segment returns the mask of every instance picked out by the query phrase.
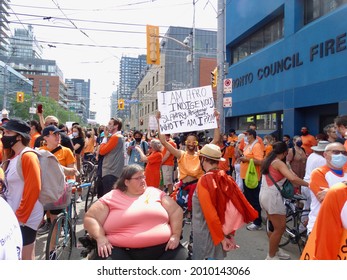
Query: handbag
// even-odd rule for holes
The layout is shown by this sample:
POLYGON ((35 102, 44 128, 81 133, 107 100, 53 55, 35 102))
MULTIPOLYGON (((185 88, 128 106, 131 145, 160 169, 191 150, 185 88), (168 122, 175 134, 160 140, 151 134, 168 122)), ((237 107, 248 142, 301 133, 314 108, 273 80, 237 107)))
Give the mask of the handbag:
POLYGON ((255 189, 258 185, 258 175, 255 167, 254 160, 251 158, 249 162, 248 168, 246 173, 245 182, 246 187, 247 187, 250 189, 255 189))
POLYGON ((285 181, 282 185, 282 187, 281 189, 270 174, 268 174, 269 177, 276 187, 281 194, 283 198, 288 199, 289 199, 293 198, 294 194, 294 188, 291 182, 287 179, 285 181))

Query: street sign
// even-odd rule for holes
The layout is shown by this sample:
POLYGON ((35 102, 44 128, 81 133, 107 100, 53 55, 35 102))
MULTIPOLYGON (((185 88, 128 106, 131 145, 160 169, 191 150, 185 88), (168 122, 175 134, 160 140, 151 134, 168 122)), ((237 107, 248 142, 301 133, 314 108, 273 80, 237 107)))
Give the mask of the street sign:
POLYGON ((232 93, 232 79, 230 78, 228 79, 224 79, 224 94, 228 93, 232 93))
POLYGON ((224 98, 223 99, 223 106, 224 108, 228 107, 232 107, 232 97, 226 97, 224 98))
POLYGON ((36 107, 30 107, 29 109, 29 113, 32 114, 36 114, 36 109, 37 111, 36 107))

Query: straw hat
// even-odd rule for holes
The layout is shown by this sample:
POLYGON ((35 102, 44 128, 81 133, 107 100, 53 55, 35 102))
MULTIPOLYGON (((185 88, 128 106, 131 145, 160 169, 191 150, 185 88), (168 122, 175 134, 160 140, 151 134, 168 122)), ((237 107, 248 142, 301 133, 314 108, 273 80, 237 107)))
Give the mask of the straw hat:
POLYGON ((207 144, 203 146, 203 147, 199 152, 199 156, 205 157, 213 160, 220 161, 225 161, 225 160, 222 156, 222 154, 219 146, 218 146, 214 144, 207 144))

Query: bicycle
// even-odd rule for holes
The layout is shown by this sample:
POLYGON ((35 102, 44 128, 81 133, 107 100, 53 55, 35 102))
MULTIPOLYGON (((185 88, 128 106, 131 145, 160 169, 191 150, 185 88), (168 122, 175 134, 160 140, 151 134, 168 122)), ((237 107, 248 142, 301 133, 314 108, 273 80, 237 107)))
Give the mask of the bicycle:
POLYGON ((90 183, 90 185, 88 188, 85 201, 85 207, 84 209, 86 213, 87 211, 93 203, 95 198, 97 194, 97 170, 98 166, 89 161, 85 161, 83 164, 83 172, 85 175, 84 179, 85 181, 90 183))
MULTIPOLYGON (((286 212, 286 227, 285 231, 282 236, 278 247, 283 247, 290 243, 298 245, 299 250, 300 254, 301 254, 306 244, 307 240, 307 227, 308 217, 310 210, 303 210, 300 202, 307 199, 301 195, 294 195, 293 199, 285 199, 286 212)), ((266 232, 273 232, 273 226, 270 221, 266 218, 266 232)))
POLYGON ((73 246, 77 247, 76 236, 76 228, 78 217, 76 206, 76 200, 77 188, 84 188, 89 187, 92 183, 78 183, 73 180, 69 180, 68 184, 70 188, 70 196, 68 204, 58 216, 54 220, 50 229, 47 239, 46 247, 45 252, 45 256, 46 260, 67 260, 71 258, 72 248, 73 246))

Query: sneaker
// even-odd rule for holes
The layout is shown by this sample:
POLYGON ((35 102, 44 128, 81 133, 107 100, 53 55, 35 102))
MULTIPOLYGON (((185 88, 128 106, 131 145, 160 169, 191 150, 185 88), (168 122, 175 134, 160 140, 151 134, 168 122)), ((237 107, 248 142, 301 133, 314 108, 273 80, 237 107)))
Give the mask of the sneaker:
POLYGON ((254 224, 255 223, 252 223, 246 226, 247 230, 253 231, 262 230, 262 227, 254 224))
POLYGON ((37 230, 37 234, 39 235, 43 235, 49 232, 51 227, 51 223, 47 222, 44 225, 37 230))
POLYGON ((82 197, 80 195, 76 201, 76 203, 81 203, 82 201, 82 197))
POLYGON ((279 259, 283 260, 287 260, 291 259, 290 255, 286 253, 281 249, 280 249, 276 252, 276 255, 279 259))
POLYGON ((265 260, 279 260, 279 258, 276 254, 274 257, 270 257, 267 253, 267 256, 265 260))

